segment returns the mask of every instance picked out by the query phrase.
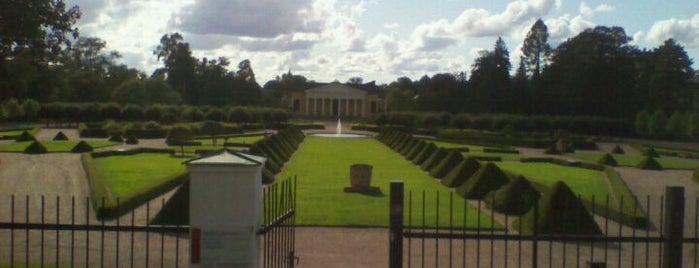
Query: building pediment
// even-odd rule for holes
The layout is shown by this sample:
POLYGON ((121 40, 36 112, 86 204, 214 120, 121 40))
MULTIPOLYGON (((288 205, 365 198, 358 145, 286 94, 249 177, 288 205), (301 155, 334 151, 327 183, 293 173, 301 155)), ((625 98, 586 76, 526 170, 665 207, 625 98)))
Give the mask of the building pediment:
POLYGON ((329 84, 327 85, 321 86, 309 89, 305 91, 307 98, 319 98, 350 99, 364 99, 367 93, 366 91, 350 87, 345 85, 339 84, 329 84))

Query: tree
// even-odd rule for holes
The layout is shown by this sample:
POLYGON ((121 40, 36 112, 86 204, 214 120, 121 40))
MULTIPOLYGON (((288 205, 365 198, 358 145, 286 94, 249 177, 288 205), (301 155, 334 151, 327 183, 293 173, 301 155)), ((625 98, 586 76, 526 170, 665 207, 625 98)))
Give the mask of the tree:
POLYGON ((683 113, 679 111, 675 111, 670 117, 667 122, 665 130, 668 136, 670 136, 675 139, 680 139, 686 137, 687 131, 688 116, 683 113))
POLYGON ((662 138, 665 136, 666 132, 665 132, 668 119, 666 113, 660 109, 658 109, 650 116, 648 123, 648 133, 650 137, 657 138, 662 138))
POLYGON ((502 38, 498 38, 495 44, 493 51, 482 51, 472 67, 470 82, 471 97, 469 98, 470 104, 476 112, 506 112, 512 110, 512 96, 509 72, 511 68, 511 64, 509 60, 509 53, 502 38))
POLYGON ((192 139, 193 135, 192 131, 188 128, 183 126, 176 126, 172 127, 168 135, 167 140, 168 144, 177 145, 181 146, 181 155, 184 156, 184 146, 186 142, 192 139))
POLYGON ((653 70, 648 84, 649 90, 648 99, 650 108, 660 108, 668 113, 677 109, 687 109, 691 108, 692 93, 690 84, 694 76, 694 71, 691 67, 693 63, 682 46, 677 43, 674 39, 668 39, 659 47, 653 51, 653 70))
POLYGON ((183 42, 183 37, 178 33, 174 33, 169 35, 166 34, 161 37, 160 44, 153 53, 157 56, 158 60, 162 59, 165 66, 165 71, 167 74, 167 83, 180 94, 184 103, 195 105, 199 104, 199 95, 195 86, 195 69, 196 61, 191 55, 190 47, 188 43, 183 42))
POLYGON ((636 49, 627 43, 632 39, 627 36, 623 28, 615 27, 599 26, 586 30, 559 45, 552 57, 550 66, 541 74, 544 85, 541 89, 546 92, 538 93, 550 98, 550 105, 542 106, 548 108, 545 112, 562 115, 579 115, 621 117, 631 118, 640 109, 640 103, 633 86, 636 78, 636 64, 635 59, 636 49))
POLYGON ((5 60, 26 52, 32 55, 39 62, 54 60, 65 47, 70 47, 72 38, 78 38, 78 29, 74 25, 81 15, 79 7, 75 6, 68 8, 63 0, 11 0, 7 1, 0 1, 0 77, 5 76, 5 60))
POLYGON ((537 79, 539 78, 543 68, 547 64, 548 59, 552 52, 551 46, 547 43, 549 35, 545 23, 539 18, 533 25, 527 34, 522 47, 521 50, 523 54, 524 64, 528 76, 533 79, 537 79))
POLYGON ((122 57, 118 52, 114 51, 108 53, 104 53, 103 50, 107 45, 106 41, 93 37, 82 37, 77 40, 74 46, 67 50, 63 59, 63 63, 76 70, 80 70, 94 72, 101 74, 104 74, 108 71, 109 67, 113 65, 116 60, 122 57))
POLYGON ((648 125, 650 118, 650 114, 647 110, 643 110, 639 112, 638 112, 636 116, 635 125, 636 133, 640 136, 645 138, 648 134, 648 125))
POLYGON ((347 83, 351 85, 359 85, 363 84, 363 78, 359 77, 350 77, 347 83))

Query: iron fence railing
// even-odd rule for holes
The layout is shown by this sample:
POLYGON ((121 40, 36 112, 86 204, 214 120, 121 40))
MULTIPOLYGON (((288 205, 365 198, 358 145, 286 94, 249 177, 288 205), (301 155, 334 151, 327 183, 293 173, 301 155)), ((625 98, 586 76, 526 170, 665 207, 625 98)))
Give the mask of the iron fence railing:
MULTIPOLYGON (((548 229, 536 224, 543 224, 534 220, 533 233, 522 230, 533 226, 523 226, 520 217, 495 212, 487 208, 485 201, 466 200, 451 193, 404 192, 402 182, 395 181, 391 185, 389 267, 698 267, 699 221, 699 199, 685 200, 683 187, 668 187, 664 196, 648 197, 635 203, 643 208, 634 208, 633 215, 642 209, 646 212, 648 221, 643 228, 625 225, 608 219, 603 212, 610 209, 594 210, 601 214, 592 216, 602 233, 596 234, 584 233, 574 228, 549 232, 535 231, 548 229), (470 209, 478 213, 463 213, 463 209, 470 209)), ((532 209, 536 219, 540 210, 537 204, 532 209)), ((602 205, 609 206, 609 197, 601 200, 602 205)), ((559 222, 548 222, 552 226, 564 226, 559 222)), ((576 218, 568 218, 569 222, 576 223, 576 218)))

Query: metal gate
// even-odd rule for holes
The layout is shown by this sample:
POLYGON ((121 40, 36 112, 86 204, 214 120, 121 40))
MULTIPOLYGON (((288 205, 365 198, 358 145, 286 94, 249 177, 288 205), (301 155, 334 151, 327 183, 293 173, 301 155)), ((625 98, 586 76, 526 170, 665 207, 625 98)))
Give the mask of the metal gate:
POLYGON ((298 259, 295 255, 294 249, 295 241, 295 206, 296 178, 289 178, 282 181, 272 184, 263 189, 263 208, 262 225, 258 232, 262 237, 262 257, 261 262, 262 267, 294 267, 298 259))

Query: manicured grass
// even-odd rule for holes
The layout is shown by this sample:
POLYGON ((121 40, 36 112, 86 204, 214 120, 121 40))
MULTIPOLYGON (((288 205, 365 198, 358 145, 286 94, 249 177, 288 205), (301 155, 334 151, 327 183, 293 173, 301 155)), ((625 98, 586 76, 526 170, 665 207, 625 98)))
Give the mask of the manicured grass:
POLYGON ((181 163, 188 159, 173 157, 169 154, 147 153, 126 156, 113 156, 93 159, 97 170, 105 181, 110 190, 113 197, 125 200, 142 193, 175 178, 185 172, 185 166, 181 163))
MULTIPOLYGON (((690 162, 692 160, 686 161, 677 160, 669 159, 664 157, 656 158, 657 161, 666 169, 695 169, 699 164, 690 162)), ((613 156, 616 160, 619 166, 629 166, 633 167, 645 157, 640 155, 617 154, 613 154, 613 156)), ((579 159, 588 161, 595 162, 602 157, 602 154, 585 152, 576 152, 570 156, 572 156, 579 159)))
MULTIPOLYGON (((40 141, 48 150, 50 152, 69 152, 79 141, 76 140, 72 141, 62 141, 44 140, 40 141)), ((0 143, 0 151, 5 152, 22 152, 28 146, 33 142, 29 141, 26 141, 24 142, 20 142, 0 143)), ((87 140, 85 141, 94 148, 99 148, 113 146, 121 143, 106 141, 108 140, 87 140)))
POLYGON ((32 129, 20 129, 16 130, 0 131, 0 136, 19 136, 25 131, 26 131, 30 134, 34 135, 39 132, 40 128, 36 128, 32 129))
POLYGON ((549 163, 525 163, 509 161, 495 162, 498 166, 507 171, 523 175, 531 181, 551 188, 557 181, 562 181, 568 185, 575 194, 579 195, 584 199, 591 200, 593 195, 595 196, 595 203, 603 204, 606 197, 610 193, 606 183, 603 172, 587 169, 561 166, 549 163))
MULTIPOLYGON (((434 227, 438 210, 440 214, 439 226, 446 226, 450 223, 448 216, 450 191, 434 179, 397 153, 373 138, 353 138, 349 139, 316 137, 307 137, 297 152, 277 177, 282 178, 297 176, 297 224, 304 225, 327 226, 388 226, 389 196, 390 180, 401 180, 405 182, 406 222, 408 218, 407 206, 412 195, 412 211, 411 224, 422 223, 422 213, 420 208, 422 204, 422 193, 425 192, 426 224, 434 227), (354 193, 344 193, 343 188, 349 185, 349 166, 356 163, 365 163, 373 166, 372 186, 380 187, 383 196, 376 196, 354 193), (437 192, 440 196, 439 209, 437 209, 437 192)), ((475 208, 468 205, 464 208, 464 200, 454 195, 454 226, 464 226, 455 222, 462 222, 464 210, 467 214, 467 227, 476 227, 478 215, 475 208)), ((503 228, 498 224, 494 224, 487 215, 481 214, 480 219, 481 225, 487 229, 492 224, 497 228, 503 228)))

